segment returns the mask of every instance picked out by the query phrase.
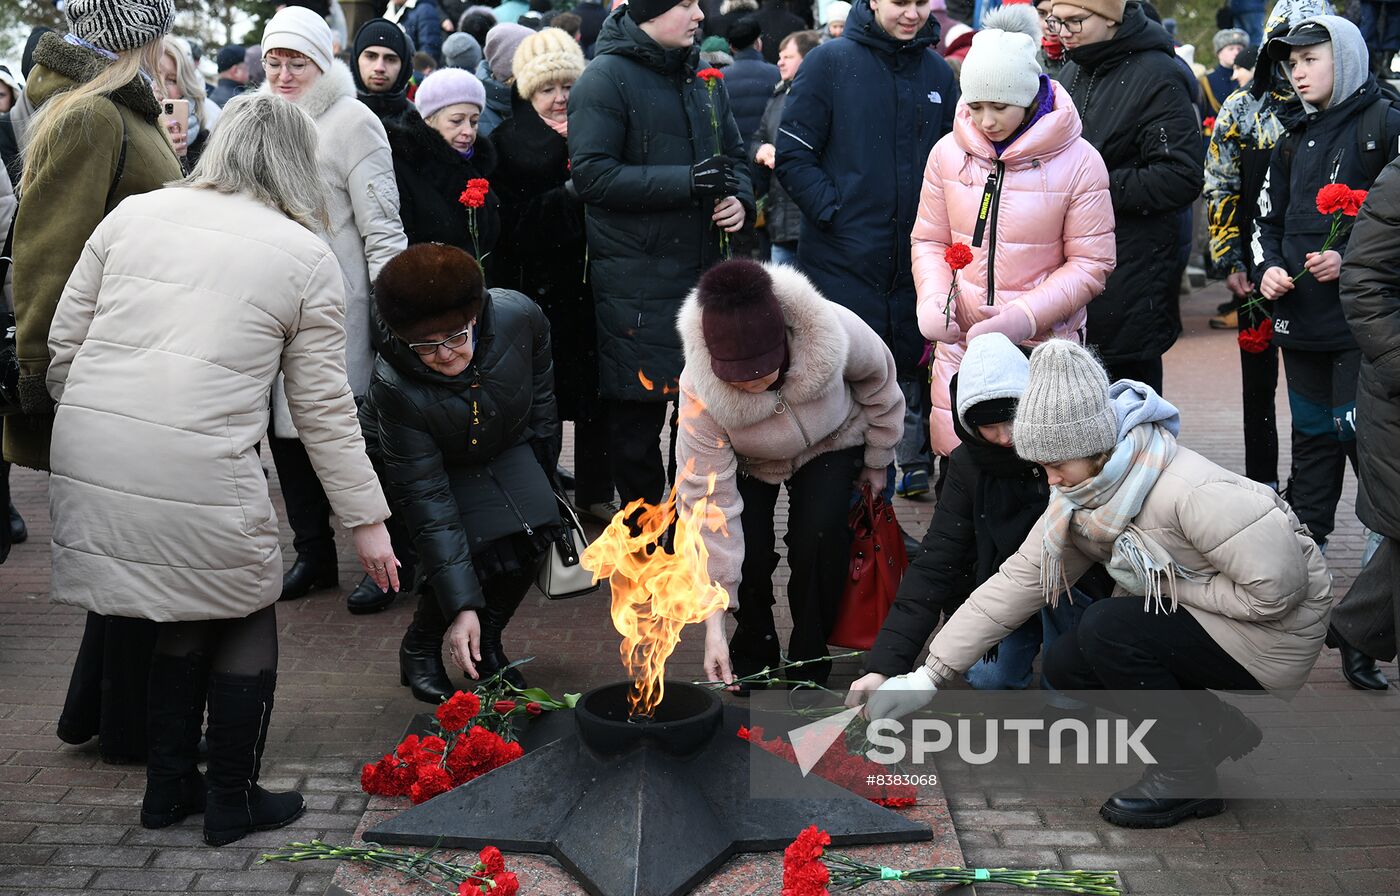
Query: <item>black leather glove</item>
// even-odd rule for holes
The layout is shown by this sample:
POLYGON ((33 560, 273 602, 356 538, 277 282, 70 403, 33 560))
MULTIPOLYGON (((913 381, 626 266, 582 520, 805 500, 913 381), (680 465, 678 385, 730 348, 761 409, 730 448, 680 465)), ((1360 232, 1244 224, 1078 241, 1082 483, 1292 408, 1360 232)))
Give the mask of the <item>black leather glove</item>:
POLYGON ((739 190, 739 183, 732 159, 722 156, 713 156, 692 166, 691 173, 691 183, 692 195, 698 198, 720 198, 730 195, 736 195, 739 190))

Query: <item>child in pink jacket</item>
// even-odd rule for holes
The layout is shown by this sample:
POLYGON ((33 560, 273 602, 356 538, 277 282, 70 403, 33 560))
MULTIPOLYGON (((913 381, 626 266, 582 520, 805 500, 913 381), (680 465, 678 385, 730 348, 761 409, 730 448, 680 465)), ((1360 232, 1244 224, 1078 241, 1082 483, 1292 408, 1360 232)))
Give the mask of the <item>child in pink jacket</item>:
POLYGON ((990 27, 978 33, 962 69, 962 94, 953 130, 933 147, 926 167, 918 217, 912 235, 913 268, 918 294, 918 323, 924 336, 935 343, 931 380, 931 436, 933 450, 946 457, 959 443, 953 431, 948 384, 959 366, 968 341, 984 332, 999 331, 1017 345, 1028 347, 1052 337, 1082 340, 1087 304, 1102 291, 1116 260, 1113 214, 1107 170, 1097 150, 1081 137, 1081 120, 1067 92, 1040 71, 1034 40, 1026 33, 990 27), (958 272, 950 313, 946 308, 953 275, 944 253, 955 242, 971 248, 972 262, 958 272))

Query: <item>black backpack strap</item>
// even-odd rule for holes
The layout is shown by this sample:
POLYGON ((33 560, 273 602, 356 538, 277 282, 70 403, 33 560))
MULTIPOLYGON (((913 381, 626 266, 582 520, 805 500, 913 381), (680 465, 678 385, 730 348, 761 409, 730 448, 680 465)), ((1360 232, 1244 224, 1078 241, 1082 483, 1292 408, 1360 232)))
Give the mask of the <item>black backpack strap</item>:
POLYGON ((1370 103, 1362 112, 1359 120, 1357 133, 1359 157, 1367 174, 1368 184, 1374 181, 1381 171, 1396 154, 1397 148, 1396 143, 1400 136, 1387 133, 1386 125, 1392 106, 1392 99, 1382 94, 1370 103))
POLYGON ((124 171, 126 162, 129 138, 124 119, 121 118, 120 110, 118 110, 118 117, 122 125, 121 144, 113 178, 106 197, 105 212, 111 212, 116 196, 124 171))

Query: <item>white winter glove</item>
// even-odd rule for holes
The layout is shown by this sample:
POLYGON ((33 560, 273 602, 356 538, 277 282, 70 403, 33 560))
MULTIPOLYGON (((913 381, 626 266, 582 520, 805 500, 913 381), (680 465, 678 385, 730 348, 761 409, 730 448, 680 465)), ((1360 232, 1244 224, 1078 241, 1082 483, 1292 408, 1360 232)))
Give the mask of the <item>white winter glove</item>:
POLYGON ((925 665, 921 665, 912 672, 889 679, 868 697, 866 705, 867 718, 872 722, 881 719, 900 719, 921 709, 930 703, 937 691, 937 686, 930 669, 925 665))

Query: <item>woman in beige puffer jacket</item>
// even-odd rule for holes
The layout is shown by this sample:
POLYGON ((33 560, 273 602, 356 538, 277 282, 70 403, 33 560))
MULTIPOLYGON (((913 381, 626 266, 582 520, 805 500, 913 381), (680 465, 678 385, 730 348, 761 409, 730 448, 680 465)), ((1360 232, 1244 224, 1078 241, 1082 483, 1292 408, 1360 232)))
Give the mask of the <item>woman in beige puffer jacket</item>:
POLYGON ((1129 827, 1162 827, 1223 812, 1224 802, 1216 797, 1215 765, 1248 752, 1260 743, 1260 730, 1209 690, 1294 692, 1305 682, 1323 644, 1332 597, 1331 577, 1313 539, 1279 495, 1178 445, 1179 413, 1142 383, 1122 379, 1110 388, 1104 370, 1089 350, 1066 340, 1052 340, 1032 352, 1029 384, 1017 408, 1013 436, 1018 454, 1043 466, 1052 489, 1050 505, 1022 547, 968 599, 933 639, 925 666, 886 682, 868 701, 871 718, 907 715, 1099 562, 1116 581, 1114 596, 1091 604, 1078 626, 1055 643, 1043 660, 1045 673, 1053 687, 1133 718, 1158 720, 1144 740, 1157 761, 1137 784, 1110 797, 1100 812, 1107 821, 1129 827))
POLYGON ((342 524, 351 529, 362 562, 383 589, 397 581, 386 529, 387 505, 365 451, 345 368, 345 289, 335 256, 310 228, 324 217, 324 197, 314 163, 316 136, 311 118, 279 98, 252 95, 233 100, 192 177, 176 186, 128 199, 104 219, 88 240, 60 299, 50 328, 47 388, 57 408, 50 456, 54 599, 109 616, 142 618, 160 623, 148 694, 148 781, 141 817, 144 827, 163 827, 204 810, 206 841, 216 846, 291 820, 303 809, 299 794, 269 794, 255 784, 276 682, 276 601, 282 588, 278 525, 256 449, 268 428, 270 394, 279 370, 285 377, 291 411, 342 524), (208 707, 208 786, 195 767, 205 700, 208 707))
MULTIPOLYGON (((677 498, 681 509, 692 507, 712 489, 708 504, 724 513, 728 534, 704 530, 711 577, 726 591, 739 626, 726 645, 722 611, 707 620, 705 668, 711 680, 727 680, 778 665, 779 651, 773 616, 772 575, 776 568, 774 512, 780 486, 786 485, 790 503, 786 541, 791 575, 787 589, 794 627, 787 654, 793 660, 822 659, 842 592, 849 556, 848 512, 854 487, 867 486, 879 494, 903 430, 904 404, 892 355, 879 336, 854 313, 824 298, 804 275, 787 266, 732 260, 711 268, 685 302, 678 319, 686 361, 680 380, 677 498)), ((803 670, 812 680, 825 681, 830 665, 824 662, 803 670)))

